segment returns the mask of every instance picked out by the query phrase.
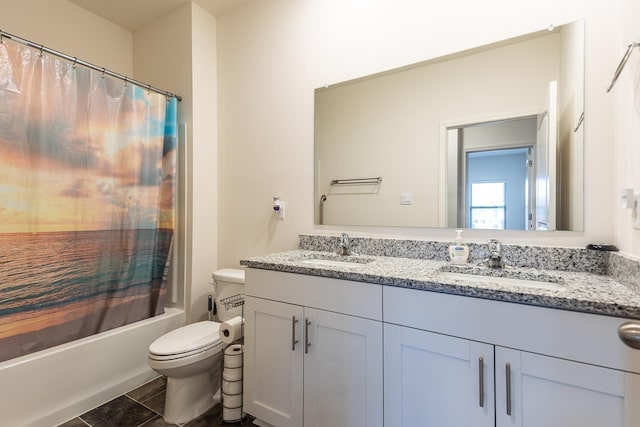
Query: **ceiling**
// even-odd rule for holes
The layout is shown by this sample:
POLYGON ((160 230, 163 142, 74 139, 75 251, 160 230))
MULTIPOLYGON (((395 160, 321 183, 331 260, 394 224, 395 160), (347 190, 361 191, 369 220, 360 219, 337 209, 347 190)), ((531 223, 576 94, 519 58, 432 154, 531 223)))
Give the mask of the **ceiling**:
MULTIPOLYGON (((68 0, 71 2, 91 12, 117 24, 133 32, 140 28, 145 24, 167 13, 177 7, 190 2, 192 0, 76 0, 68 0)), ((195 0, 193 1, 214 15, 217 16, 247 0, 195 0)))

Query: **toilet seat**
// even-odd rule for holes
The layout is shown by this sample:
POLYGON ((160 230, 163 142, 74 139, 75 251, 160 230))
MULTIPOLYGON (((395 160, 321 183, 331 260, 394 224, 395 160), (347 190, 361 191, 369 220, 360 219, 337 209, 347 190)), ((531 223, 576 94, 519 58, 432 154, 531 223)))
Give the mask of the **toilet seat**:
POLYGON ((156 361, 172 361, 189 357, 203 353, 216 353, 222 350, 223 344, 219 336, 219 331, 220 323, 208 321, 201 321, 178 328, 162 336, 153 342, 149 348, 149 358, 156 361))

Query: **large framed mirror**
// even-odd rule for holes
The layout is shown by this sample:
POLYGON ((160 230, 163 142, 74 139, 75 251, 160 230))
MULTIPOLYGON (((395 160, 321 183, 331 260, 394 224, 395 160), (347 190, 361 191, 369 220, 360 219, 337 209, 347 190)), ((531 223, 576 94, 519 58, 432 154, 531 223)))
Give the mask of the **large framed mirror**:
POLYGON ((315 224, 530 230, 583 230, 584 22, 579 21, 394 70, 316 89, 314 150, 315 168, 315 224))

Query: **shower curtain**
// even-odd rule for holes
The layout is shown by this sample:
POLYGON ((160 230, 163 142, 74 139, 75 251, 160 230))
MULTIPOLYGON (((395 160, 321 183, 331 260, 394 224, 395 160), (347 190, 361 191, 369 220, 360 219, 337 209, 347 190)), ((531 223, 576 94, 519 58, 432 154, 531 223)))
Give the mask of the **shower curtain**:
POLYGON ((63 60, 5 38, 0 44, 0 362, 157 315, 164 311, 166 272, 173 233, 175 172, 177 132, 176 113, 177 101, 63 60))

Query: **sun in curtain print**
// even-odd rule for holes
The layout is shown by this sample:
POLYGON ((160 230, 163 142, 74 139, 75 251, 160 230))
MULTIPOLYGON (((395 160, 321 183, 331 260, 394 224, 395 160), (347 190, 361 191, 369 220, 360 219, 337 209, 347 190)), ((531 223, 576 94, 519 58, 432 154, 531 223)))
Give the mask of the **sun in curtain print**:
POLYGON ((176 149, 176 101, 79 66, 5 39, 0 46, 0 361, 6 360, 154 316, 164 311, 165 279, 173 232, 176 149))

